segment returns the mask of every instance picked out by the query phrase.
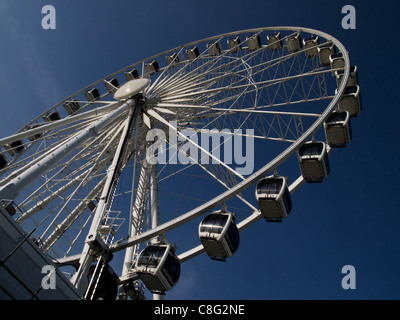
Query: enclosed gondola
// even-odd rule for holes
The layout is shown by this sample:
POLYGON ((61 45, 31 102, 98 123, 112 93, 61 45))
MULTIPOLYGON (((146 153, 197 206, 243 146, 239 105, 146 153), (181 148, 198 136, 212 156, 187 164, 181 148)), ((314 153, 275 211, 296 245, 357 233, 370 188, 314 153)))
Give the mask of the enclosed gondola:
POLYGON ((174 54, 168 55, 165 57, 166 61, 167 64, 173 66, 171 65, 175 65, 179 63, 180 62, 179 57, 177 53, 172 53, 174 54))
POLYGON ((343 55, 341 52, 340 52, 330 55, 330 61, 331 69, 342 69, 345 67, 345 63, 343 55))
POLYGON ((115 93, 115 91, 117 91, 119 87, 119 82, 117 78, 113 78, 109 79, 106 79, 104 80, 104 84, 106 88, 109 93, 115 93))
POLYGON ((302 43, 300 33, 297 33, 293 35, 288 37, 286 40, 287 45, 287 49, 292 53, 296 52, 300 50, 302 46, 302 43))
MULTIPOLYGON (((351 66, 350 69, 349 77, 346 86, 349 87, 358 85, 358 70, 357 66, 351 66)), ((341 83, 344 74, 344 70, 339 70, 335 72, 335 73, 337 81, 337 86, 339 87, 341 83)))
POLYGON ((256 189, 256 199, 258 203, 261 213, 265 219, 269 222, 281 222, 283 218, 287 217, 291 211, 292 207, 291 196, 288 187, 286 178, 281 176, 270 176, 260 180, 257 184, 256 189))
POLYGON ((350 117, 356 117, 359 112, 360 114, 361 110, 361 105, 360 88, 357 84, 356 86, 351 86, 346 88, 339 102, 338 109, 340 111, 348 111, 350 115, 350 117))
POLYGON ((69 115, 71 115, 78 111, 80 108, 80 104, 75 98, 74 100, 65 102, 63 105, 64 108, 69 115))
POLYGON ((331 55, 336 53, 335 48, 335 47, 332 42, 327 42, 317 48, 318 56, 319 54, 320 63, 324 66, 329 66, 330 64, 330 57, 331 55))
POLYGON ((154 293, 163 293, 174 287, 180 276, 180 271, 181 271, 179 258, 176 256, 174 246, 171 244, 152 244, 143 249, 137 260, 135 269, 139 277, 150 291, 154 293))
POLYGON ((155 60, 154 60, 150 62, 145 64, 144 68, 145 72, 145 74, 152 75, 156 73, 160 70, 159 67, 158 62, 155 60))
POLYGON ((209 56, 216 56, 220 54, 221 54, 221 46, 219 41, 213 43, 209 43, 206 45, 208 52, 209 56))
POLYGON ((275 32, 277 33, 269 34, 267 35, 268 45, 269 43, 269 48, 273 51, 280 49, 283 45, 280 32, 275 32))
POLYGON ((61 119, 61 117, 58 111, 56 110, 54 110, 49 112, 42 118, 46 121, 44 122, 50 122, 57 121, 61 119))
POLYGON ((235 253, 239 246, 240 238, 239 231, 235 223, 235 213, 228 213, 216 212, 208 215, 202 220, 199 226, 199 238, 206 252, 210 257, 211 259, 224 261, 235 253))
POLYGON ((319 44, 319 37, 317 36, 313 36, 303 39, 303 43, 305 51, 305 55, 309 58, 315 57, 318 53, 317 48, 319 44))
POLYGON ((299 148, 298 153, 298 157, 302 175, 304 179, 308 182, 320 182, 329 175, 330 169, 328 157, 326 144, 321 141, 311 141, 313 142, 308 142, 299 148))
POLYGON ((229 50, 233 53, 235 53, 242 49, 241 44, 240 38, 237 35, 236 37, 228 39, 227 41, 228 47, 229 45, 229 50))
POLYGON ((97 88, 92 88, 86 91, 85 90, 85 95, 88 101, 88 102, 92 102, 100 98, 100 94, 97 88))
POLYGON ((196 59, 200 54, 199 50, 197 46, 193 46, 195 47, 186 50, 186 54, 188 58, 190 61, 196 59))
POLYGON ((339 112, 333 112, 324 124, 325 133, 328 145, 332 148, 340 147, 344 147, 347 143, 351 141, 352 137, 352 132, 351 127, 350 116, 347 111, 341 111, 339 112))
POLYGON ((134 68, 130 70, 125 72, 125 77, 127 80, 128 81, 132 80, 137 79, 140 77, 139 74, 138 70, 135 68, 134 68))
POLYGON ((257 34, 255 35, 246 37, 247 44, 250 51, 255 51, 261 48, 262 47, 261 40, 260 36, 257 34))

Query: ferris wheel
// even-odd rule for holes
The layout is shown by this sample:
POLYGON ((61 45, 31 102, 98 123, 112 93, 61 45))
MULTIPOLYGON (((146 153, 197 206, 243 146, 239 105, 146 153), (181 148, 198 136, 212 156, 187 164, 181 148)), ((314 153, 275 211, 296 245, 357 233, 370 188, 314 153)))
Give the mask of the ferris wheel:
POLYGON ((84 299, 142 299, 146 288, 155 294, 163 294, 179 283, 182 263, 204 252, 213 260, 228 260, 240 247, 240 232, 263 218, 268 222, 281 222, 297 209, 290 196, 305 182, 321 182, 330 174, 329 152, 352 141, 350 120, 361 111, 360 94, 356 67, 351 65, 347 51, 337 39, 321 31, 296 27, 269 27, 244 30, 211 37, 174 48, 142 60, 99 80, 67 98, 38 116, 16 133, 0 140, 0 200, 15 222, 31 235, 32 241, 62 269, 66 269, 71 282, 84 299))

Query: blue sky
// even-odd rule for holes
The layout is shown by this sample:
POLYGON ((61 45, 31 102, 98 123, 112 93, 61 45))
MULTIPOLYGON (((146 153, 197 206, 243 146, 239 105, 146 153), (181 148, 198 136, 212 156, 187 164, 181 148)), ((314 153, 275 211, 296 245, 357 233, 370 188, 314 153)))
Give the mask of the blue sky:
POLYGON ((225 1, 165 1, 81 0, 19 1, 3 0, 0 5, 0 137, 7 136, 56 103, 85 86, 121 68, 159 52, 206 37, 247 28, 287 25, 310 27, 329 33, 341 41, 349 52, 352 63, 358 66, 363 105, 363 111, 353 122, 353 141, 345 148, 333 153, 331 159, 331 174, 323 184, 305 185, 293 195, 294 208, 290 217, 281 224, 268 224, 261 221, 241 234, 241 245, 238 252, 226 263, 211 262, 205 254, 183 264, 180 282, 166 297, 170 299, 400 299, 400 217, 398 213, 399 178, 397 133, 400 106, 398 100, 398 64, 397 60, 399 20, 395 14, 400 8, 399 2, 391 1, 308 1, 283 0, 277 1, 225 1), (56 9, 56 30, 43 30, 41 26, 41 7, 51 3, 56 9), (341 270, 344 265, 353 265, 356 270, 356 290, 343 290, 341 286, 341 270), (341 8, 350 3, 356 8, 356 30, 343 30, 341 8))

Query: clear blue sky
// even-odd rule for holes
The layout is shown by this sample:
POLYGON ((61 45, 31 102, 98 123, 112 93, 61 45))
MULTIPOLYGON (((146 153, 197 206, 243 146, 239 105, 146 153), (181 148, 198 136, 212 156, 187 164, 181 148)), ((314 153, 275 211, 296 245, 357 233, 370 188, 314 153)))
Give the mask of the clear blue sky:
POLYGON ((400 299, 400 220, 398 201, 400 175, 398 168, 399 144, 397 138, 400 107, 398 100, 398 38, 400 5, 395 1, 339 1, 259 0, 181 1, 71 0, 21 1, 1 0, 0 8, 0 137, 7 136, 56 103, 85 86, 123 67, 162 51, 209 36, 248 28, 287 25, 310 27, 329 33, 339 39, 349 51, 352 63, 358 66, 363 105, 363 111, 353 122, 353 141, 345 148, 333 154, 331 160, 331 176, 321 185, 305 185, 293 195, 294 209, 289 218, 281 224, 268 224, 261 221, 241 234, 241 246, 235 256, 225 263, 211 262, 207 256, 203 255, 182 265, 182 276, 177 286, 166 296, 170 299, 400 299), (56 30, 42 30, 41 25, 41 8, 47 4, 53 4, 57 11, 56 30), (349 264, 356 268, 356 290, 343 290, 341 286, 341 268, 349 264), (357 30, 343 30, 341 8, 347 4, 355 5, 357 30))

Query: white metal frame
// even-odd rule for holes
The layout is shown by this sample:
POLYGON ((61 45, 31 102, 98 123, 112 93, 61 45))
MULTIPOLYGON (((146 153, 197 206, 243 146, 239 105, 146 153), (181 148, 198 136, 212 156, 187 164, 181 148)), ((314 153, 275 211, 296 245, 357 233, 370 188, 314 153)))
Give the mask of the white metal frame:
MULTIPOLYGON (((5 156, 9 163, 7 168, 0 170, 4 177, 0 182, 0 198, 15 199, 23 189, 38 178, 41 182, 24 203, 28 209, 17 218, 17 222, 23 223, 35 217, 43 207, 48 208, 53 201, 60 199, 67 190, 73 190, 69 199, 50 211, 46 217, 39 221, 39 226, 51 216, 53 220, 42 235, 43 248, 46 253, 75 222, 81 219, 88 203, 100 195, 94 214, 82 222, 80 231, 70 243, 75 243, 91 219, 91 225, 82 254, 59 257, 59 263, 79 260, 80 266, 72 281, 82 293, 86 284, 84 280, 91 262, 95 259, 92 240, 96 238, 99 221, 106 216, 109 206, 106 202, 117 182, 116 169, 134 159, 133 169, 142 168, 141 172, 134 173, 133 179, 129 234, 127 239, 120 239, 107 247, 107 251, 113 253, 127 249, 122 276, 135 278, 132 268, 140 244, 164 236, 168 232, 210 211, 235 197, 240 198, 253 212, 236 224, 241 232, 262 217, 258 209, 240 195, 265 175, 279 167, 319 130, 340 101, 349 79, 350 62, 347 51, 337 39, 323 32, 308 28, 288 27, 272 27, 251 29, 228 33, 194 42, 163 52, 120 70, 84 88, 36 118, 15 134, 0 140, 0 147, 15 141, 41 134, 41 137, 24 145, 25 150, 13 158, 5 156), (159 190, 155 187, 164 166, 154 176, 155 168, 143 166, 143 143, 146 131, 154 125, 170 129, 183 141, 195 146, 216 161, 216 165, 207 167, 198 164, 207 174, 227 189, 199 206, 167 222, 159 223, 159 190), (247 121, 251 116, 258 117, 251 121, 265 120, 267 115, 272 117, 270 122, 262 121, 257 125, 258 131, 253 138, 286 142, 287 148, 247 178, 243 176, 188 137, 181 133, 181 129, 171 124, 171 120, 178 117, 182 123, 187 118, 188 128, 195 128, 193 113, 213 124, 231 114, 240 114, 237 126, 243 128, 251 127, 256 124, 247 121), (300 33, 312 34, 333 44, 343 55, 344 67, 340 85, 334 95, 328 95, 324 77, 339 70, 328 68, 303 72, 297 58, 304 54, 310 47, 280 55, 280 50, 273 50, 274 42, 247 50, 249 40, 245 40, 234 48, 222 49, 210 57, 206 47, 199 51, 198 57, 184 61, 178 58, 188 49, 201 44, 216 43, 240 35, 266 35, 276 31, 289 33, 282 36, 282 42, 300 33), (84 102, 82 98, 85 91, 133 68, 142 66, 143 71, 145 63, 170 54, 176 54, 167 66, 160 66, 155 79, 143 92, 145 103, 139 106, 137 101, 117 102, 104 101, 111 92, 102 93, 96 101, 84 102), (78 101, 82 106, 77 112, 54 122, 44 123, 41 119, 48 111, 59 110, 65 101, 78 101), (327 104, 320 113, 297 111, 279 111, 273 108, 307 103, 319 100, 327 104), (73 209, 67 209, 76 192, 76 198, 85 186, 91 190, 82 196, 79 205, 73 209), (149 197, 152 225, 147 231, 143 229, 145 210, 149 197), (135 138, 126 139, 131 124, 135 123, 135 138), (219 170, 224 170, 233 182, 224 181, 219 170), (64 210, 69 210, 62 223, 57 223, 56 217, 61 217, 64 210), (253 98, 250 105, 244 107, 244 100, 248 94, 253 98), (268 60, 261 58, 270 47, 272 53, 268 60), (305 129, 303 120, 307 118, 314 122, 305 129), (261 80, 256 79, 270 72, 269 79, 261 80), (49 181, 54 182, 54 190, 46 186, 49 181), (241 109, 231 107, 241 100, 241 109), (211 103, 212 99, 225 106, 216 106, 211 103), (123 154, 126 149, 133 151, 129 156, 123 154), (238 57, 233 57, 232 52, 242 52, 238 57), (207 79, 203 70, 213 75, 207 79), (141 177, 137 183, 134 178, 137 174, 141 177), (60 173, 69 173, 60 179, 60 173), (104 173, 109 161, 113 162, 104 173), (140 118, 145 126, 140 126, 140 118)), ((182 262, 192 258, 204 251, 201 245, 178 255, 182 262)), ((300 175, 288 188, 292 194, 304 181, 300 175)), ((199 128, 199 132, 209 129, 199 128)), ((305 61, 304 65, 314 62, 305 61)))

